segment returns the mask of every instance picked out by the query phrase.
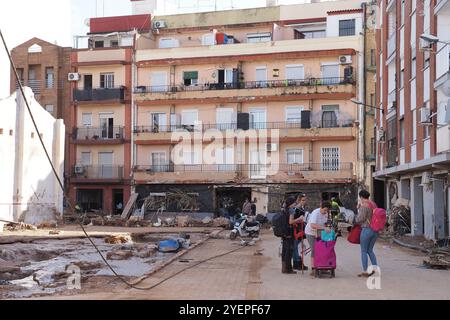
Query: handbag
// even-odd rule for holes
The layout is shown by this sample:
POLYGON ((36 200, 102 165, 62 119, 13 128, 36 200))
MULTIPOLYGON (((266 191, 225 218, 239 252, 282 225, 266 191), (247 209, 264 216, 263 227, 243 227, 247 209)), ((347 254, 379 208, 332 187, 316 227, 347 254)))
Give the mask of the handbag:
POLYGON ((351 243, 354 244, 360 244, 360 238, 362 229, 360 225, 354 225, 349 233, 347 240, 351 243))

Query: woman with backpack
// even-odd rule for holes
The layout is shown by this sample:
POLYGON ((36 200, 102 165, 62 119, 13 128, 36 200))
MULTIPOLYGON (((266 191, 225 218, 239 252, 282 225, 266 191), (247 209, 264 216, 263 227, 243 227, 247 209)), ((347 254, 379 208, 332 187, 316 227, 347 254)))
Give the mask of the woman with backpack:
POLYGON ((368 270, 368 257, 369 257, 373 267, 378 266, 376 256, 373 250, 376 242, 380 234, 371 228, 371 221, 373 217, 373 213, 374 209, 366 205, 361 205, 358 210, 358 214, 355 220, 356 224, 359 224, 362 228, 360 237, 361 257, 362 266, 363 272, 357 276, 360 277, 365 277, 367 278, 373 275, 376 271, 372 271, 369 275, 368 270))

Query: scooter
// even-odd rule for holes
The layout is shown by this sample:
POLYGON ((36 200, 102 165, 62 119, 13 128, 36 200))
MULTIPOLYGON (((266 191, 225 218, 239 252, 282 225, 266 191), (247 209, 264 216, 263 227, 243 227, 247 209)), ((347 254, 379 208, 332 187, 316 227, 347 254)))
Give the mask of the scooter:
POLYGON ((231 240, 235 240, 238 236, 243 237, 258 237, 260 232, 261 226, 261 225, 258 221, 250 222, 247 215, 240 215, 242 216, 238 219, 237 219, 234 225, 234 229, 232 230, 230 234, 230 238, 231 240))

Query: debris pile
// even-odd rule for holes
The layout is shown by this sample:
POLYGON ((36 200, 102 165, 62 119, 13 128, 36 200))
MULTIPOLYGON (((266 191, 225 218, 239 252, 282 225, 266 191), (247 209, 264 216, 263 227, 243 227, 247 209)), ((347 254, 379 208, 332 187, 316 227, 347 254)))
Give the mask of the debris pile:
POLYGON ((424 260, 424 265, 430 269, 447 270, 450 268, 450 263, 449 256, 447 255, 439 254, 435 254, 428 257, 428 260, 424 260))
POLYGON ((405 199, 399 198, 395 203, 391 210, 389 212, 389 221, 388 219, 389 227, 389 232, 393 234, 402 236, 403 235, 411 233, 411 212, 409 204, 409 201, 405 199))

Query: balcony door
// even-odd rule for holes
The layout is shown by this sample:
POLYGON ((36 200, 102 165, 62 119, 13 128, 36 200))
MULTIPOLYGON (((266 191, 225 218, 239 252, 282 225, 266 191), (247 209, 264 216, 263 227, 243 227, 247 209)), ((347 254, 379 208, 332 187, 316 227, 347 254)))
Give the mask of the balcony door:
POLYGON ((216 149, 216 162, 218 166, 218 170, 221 171, 233 171, 234 169, 234 151, 233 147, 225 147, 227 148, 220 149, 216 149))
POLYGON ((267 68, 264 66, 260 67, 257 67, 256 70, 255 79, 256 77, 256 86, 259 87, 266 87, 267 85, 267 68))
POLYGON ((164 132, 168 131, 167 128, 167 117, 165 113, 152 113, 151 116, 152 132, 156 133, 160 132, 164 132))
POLYGON ((219 108, 216 113, 216 117, 217 129, 222 131, 234 129, 236 126, 236 117, 232 108, 219 108))
POLYGON ((167 172, 168 170, 168 166, 166 160, 166 153, 164 152, 156 152, 151 154, 152 171, 157 172, 167 172))
POLYGON ((183 110, 182 113, 181 126, 182 124, 183 129, 187 130, 191 132, 194 131, 195 125, 195 124, 198 120, 198 110, 183 110))
POLYGON ((93 86, 93 78, 91 74, 87 74, 83 76, 84 90, 91 90, 93 86))
POLYGON ((286 65, 286 80, 303 80, 304 78, 304 69, 303 65, 286 65))
POLYGON ((302 127, 301 126, 301 115, 304 108, 302 107, 292 106, 288 106, 290 107, 286 107, 285 114, 286 118, 286 122, 289 127, 298 128, 302 127))
POLYGON ((321 67, 322 76, 322 80, 323 84, 331 85, 335 84, 339 84, 340 80, 339 79, 340 75, 339 71, 339 67, 340 67, 338 63, 323 63, 321 67))
POLYGON ((322 128, 333 128, 338 127, 338 122, 339 106, 337 105, 331 105, 327 106, 322 106, 322 128))
POLYGON ((267 150, 261 147, 257 150, 251 150, 250 153, 250 175, 251 179, 265 179, 267 175, 267 170, 266 166, 267 160, 267 150))
POLYGON ((100 74, 100 88, 105 89, 110 89, 114 88, 115 84, 114 83, 114 73, 102 73, 104 74, 100 74))
POLYGON ((267 117, 267 113, 266 109, 260 108, 256 108, 258 109, 251 109, 250 112, 250 128, 253 129, 265 129, 266 127, 267 117))
POLYGON ((99 178, 104 178, 108 179, 109 178, 113 178, 113 156, 114 156, 113 152, 100 152, 98 155, 99 170, 98 175, 99 178))
POLYGON ((114 114, 112 113, 101 113, 100 115, 100 119, 99 124, 100 122, 101 138, 104 139, 114 139, 114 114))
POLYGON ((154 92, 163 92, 167 91, 167 72, 152 72, 150 81, 151 83, 151 91, 154 92))

